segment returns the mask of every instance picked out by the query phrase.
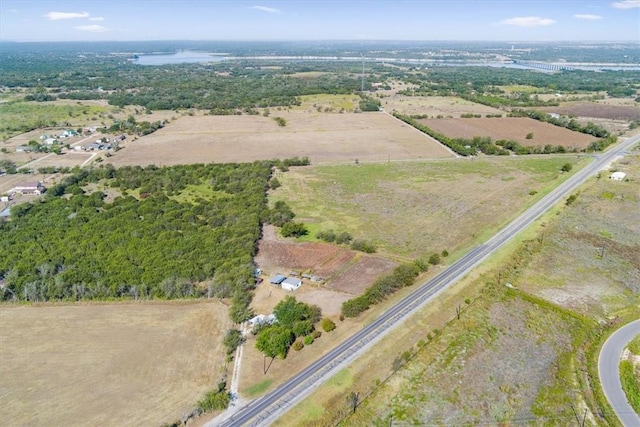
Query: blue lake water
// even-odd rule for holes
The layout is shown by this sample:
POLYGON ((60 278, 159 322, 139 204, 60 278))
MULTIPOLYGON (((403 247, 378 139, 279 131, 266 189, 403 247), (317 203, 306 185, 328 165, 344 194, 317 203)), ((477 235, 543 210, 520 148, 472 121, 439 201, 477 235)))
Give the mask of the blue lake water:
POLYGON ((181 51, 174 54, 159 54, 141 55, 133 62, 142 65, 161 65, 187 63, 197 63, 216 62, 224 60, 225 57, 208 53, 191 51, 181 51))

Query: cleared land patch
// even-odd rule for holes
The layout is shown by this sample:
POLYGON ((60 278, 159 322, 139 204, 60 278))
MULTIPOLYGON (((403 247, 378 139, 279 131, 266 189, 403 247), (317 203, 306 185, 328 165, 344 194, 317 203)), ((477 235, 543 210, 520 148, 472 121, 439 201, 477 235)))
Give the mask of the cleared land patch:
POLYGON ((589 135, 583 134, 528 118, 509 117, 511 118, 480 118, 458 119, 420 119, 419 122, 440 133, 452 138, 465 138, 470 139, 476 136, 490 137, 494 140, 514 140, 525 146, 544 146, 548 144, 555 146, 560 145, 570 148, 582 149, 598 138, 589 135), (533 133, 532 139, 527 139, 527 135, 533 133))
POLYGON ((640 109, 638 106, 618 105, 613 105, 601 103, 568 103, 557 107, 546 107, 534 108, 537 110, 565 115, 583 117, 608 119, 617 120, 640 120, 640 109))
POLYGON ((226 328, 230 326, 226 308, 219 302, 143 303, 64 306, 0 307, 0 397, 3 403, 3 422, 9 425, 119 425, 124 426, 157 425, 176 419, 193 408, 205 392, 213 388, 220 377, 224 356, 222 341, 226 328))
POLYGON ((395 111, 405 115, 427 115, 434 118, 438 116, 449 117, 460 117, 461 114, 505 114, 504 111, 491 107, 469 101, 456 97, 449 97, 431 96, 427 97, 419 96, 409 96, 392 93, 394 91, 379 91, 382 93, 389 92, 389 96, 381 99, 382 106, 385 110, 390 112, 395 111))
POLYGON ((286 126, 278 126, 273 117, 253 116, 187 116, 179 119, 153 134, 140 138, 107 160, 117 166, 126 165, 166 165, 209 162, 243 162, 276 158, 309 157, 313 163, 330 162, 377 161, 451 157, 450 153, 442 146, 426 138, 418 132, 383 113, 349 114, 327 114, 283 111, 271 114, 286 119, 286 126))
MULTIPOLYGON (((361 254, 351 250, 327 243, 311 242, 295 243, 289 240, 278 238, 272 226, 265 226, 262 239, 259 244, 259 252, 255 259, 257 264, 269 275, 277 273, 288 273, 292 271, 303 272, 321 277, 326 281, 322 284, 312 284, 313 287, 334 290, 352 295, 359 295, 378 277, 390 271, 397 266, 397 263, 379 257, 361 254)), ((305 285, 311 284, 306 278, 305 285)))

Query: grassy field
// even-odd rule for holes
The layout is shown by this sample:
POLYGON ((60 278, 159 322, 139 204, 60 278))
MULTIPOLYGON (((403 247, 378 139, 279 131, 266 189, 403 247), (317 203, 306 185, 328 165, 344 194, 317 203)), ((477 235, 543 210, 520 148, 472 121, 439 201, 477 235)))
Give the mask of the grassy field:
POLYGON ((273 193, 274 199, 286 199, 301 220, 308 224, 311 230, 345 230, 356 237, 373 241, 382 253, 397 257, 418 257, 446 249, 450 252, 473 245, 481 237, 502 225, 526 204, 531 202, 548 188, 565 177, 558 172, 565 162, 576 163, 577 157, 561 157, 490 158, 454 161, 398 162, 375 164, 319 166, 295 168, 278 178, 283 185, 273 193))
POLYGON ((75 127, 83 126, 92 121, 97 121, 100 114, 109 113, 115 109, 112 107, 89 105, 82 105, 82 103, 70 104, 66 103, 48 102, 41 103, 35 102, 9 102, 11 103, 0 103, 0 140, 4 140, 10 137, 32 129, 53 126, 60 126, 64 123, 69 123, 70 126, 75 127))
MULTIPOLYGON (((405 115, 427 115, 435 119, 438 116, 458 118, 463 114, 506 114, 502 110, 475 103, 456 97, 444 97, 434 96, 424 97, 418 96, 414 97, 396 94, 394 89, 391 91, 379 91, 387 96, 381 99, 381 104, 384 109, 389 112, 396 111, 405 115)), ((405 86, 401 86, 400 89, 405 89, 405 86)))
POLYGON ((38 426, 43 425, 119 425, 124 426, 157 425, 177 419, 192 409, 205 392, 215 387, 222 373, 224 362, 222 339, 225 330, 230 326, 226 309, 220 302, 173 302, 169 303, 131 303, 76 305, 0 306, 0 398, 3 402, 2 423, 6 425, 38 426))
MULTIPOLYGON (((515 241, 473 273, 376 346, 376 351, 362 357, 344 371, 349 381, 324 385, 287 414, 281 425, 329 425, 345 419, 344 424, 357 426, 424 423, 431 424, 525 424, 534 423, 565 425, 579 422, 587 408, 587 424, 612 424, 611 413, 599 388, 596 365, 598 347, 623 319, 637 318, 637 307, 640 303, 640 288, 636 287, 640 271, 637 265, 640 192, 634 182, 612 182, 603 172, 600 179, 592 179, 580 189, 578 200, 569 207, 562 205, 547 214, 523 235, 524 243, 515 241), (362 403, 354 415, 350 415, 346 399, 350 392, 358 392, 362 403), (600 256, 592 238, 593 232, 600 239, 606 236, 605 257, 600 256), (454 319, 456 306, 464 308, 460 320, 454 319), (504 287, 508 281, 515 289, 504 287)), ((640 156, 633 155, 612 166, 636 177, 640 168, 640 156)))

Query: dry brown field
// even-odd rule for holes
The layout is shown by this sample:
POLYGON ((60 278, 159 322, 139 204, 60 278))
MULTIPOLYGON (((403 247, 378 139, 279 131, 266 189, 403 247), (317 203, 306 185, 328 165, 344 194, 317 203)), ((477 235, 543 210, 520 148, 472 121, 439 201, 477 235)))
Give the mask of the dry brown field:
POLYGON ((137 139, 108 160, 116 166, 129 165, 166 165, 209 162, 243 162, 265 159, 299 157, 308 156, 313 163, 332 162, 375 161, 451 157, 450 153, 442 146, 431 141, 410 127, 383 113, 345 114, 333 114, 277 111, 272 113, 272 117, 254 116, 184 116, 153 134, 137 139), (272 118, 276 116, 282 116, 287 122, 286 127, 280 127, 272 118))
POLYGON ((458 118, 465 113, 486 115, 487 114, 507 114, 503 111, 495 108, 472 102, 456 97, 446 97, 434 96, 424 97, 418 96, 414 97, 396 94, 394 91, 387 91, 389 96, 380 99, 382 107, 389 112, 397 111, 402 114, 409 115, 427 115, 434 118, 438 116, 458 118))
POLYGON ((177 419, 194 407, 203 394, 214 387, 220 377, 224 362, 222 338, 229 324, 227 309, 219 302, 173 302, 169 303, 137 303, 0 307, 0 398, 3 402, 2 425, 40 426, 45 425, 71 425, 86 426, 109 425, 127 426, 158 425, 177 419))
POLYGON ((592 136, 580 133, 529 118, 472 118, 470 119, 423 119, 418 121, 438 132, 452 138, 471 138, 475 136, 490 137, 494 140, 514 140, 525 146, 531 146, 560 145, 580 149, 585 148, 597 138, 592 136), (533 139, 525 139, 528 133, 534 133, 533 139))
POLYGON ((592 102, 590 103, 567 103, 557 107, 537 107, 534 109, 547 112, 580 117, 595 118, 618 120, 640 120, 640 107, 629 105, 614 105, 607 103, 598 103, 592 102))

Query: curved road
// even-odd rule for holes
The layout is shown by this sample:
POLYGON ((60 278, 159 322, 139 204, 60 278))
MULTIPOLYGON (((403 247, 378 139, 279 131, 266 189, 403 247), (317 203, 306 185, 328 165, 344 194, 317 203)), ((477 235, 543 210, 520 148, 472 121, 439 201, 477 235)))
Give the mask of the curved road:
POLYGON ((595 156, 595 160, 562 183, 485 243, 476 247, 446 269, 390 308, 378 318, 277 388, 241 408, 219 425, 226 426, 253 425, 268 425, 274 422, 288 410, 308 395, 317 387, 364 352, 369 349, 384 336, 424 306, 432 298, 457 281, 510 240, 518 233, 530 225, 545 212, 569 194, 589 177, 594 175, 617 157, 624 154, 627 149, 640 140, 640 134, 621 143, 602 154, 595 156))
POLYGON ((629 403, 623 390, 619 374, 619 366, 622 353, 627 344, 637 335, 640 335, 640 318, 622 327, 612 334, 607 340, 600 351, 598 363, 598 370, 601 384, 606 397, 611 405, 618 418, 625 427, 635 427, 640 426, 640 417, 633 409, 629 403))

